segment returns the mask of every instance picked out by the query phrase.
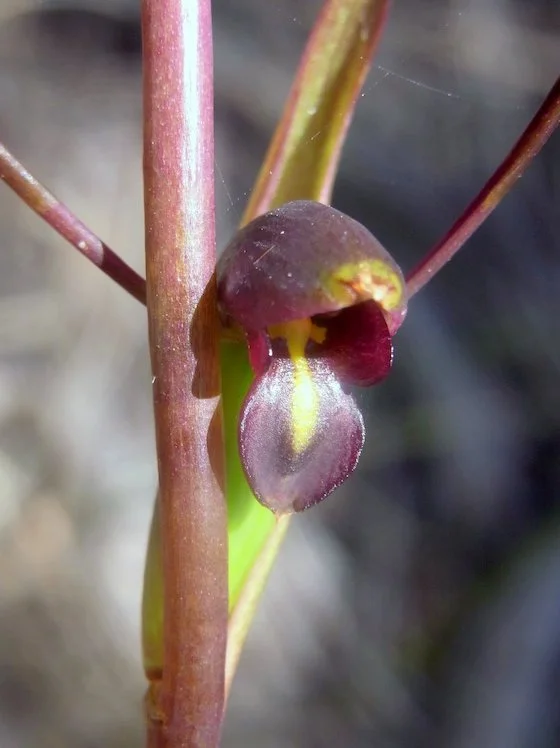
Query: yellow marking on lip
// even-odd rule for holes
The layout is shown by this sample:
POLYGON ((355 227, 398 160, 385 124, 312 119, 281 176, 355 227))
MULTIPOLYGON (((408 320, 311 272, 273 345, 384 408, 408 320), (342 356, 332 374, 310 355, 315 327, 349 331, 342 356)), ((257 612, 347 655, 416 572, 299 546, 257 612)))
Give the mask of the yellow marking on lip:
POLYGON ((323 279, 323 286, 328 295, 342 306, 347 306, 367 300, 374 300, 380 305, 382 309, 388 312, 396 308, 403 300, 403 284, 400 274, 384 261, 379 259, 375 259, 352 263, 342 265, 323 279))
POLYGON ((293 388, 290 407, 290 414, 292 437, 292 448, 296 454, 301 454, 309 445, 316 431, 319 419, 320 402, 316 387, 309 364, 305 355, 305 348, 309 340, 319 343, 325 342, 326 330, 313 324, 309 318, 271 326, 267 329, 272 338, 283 337, 286 341, 288 352, 293 369, 293 388))

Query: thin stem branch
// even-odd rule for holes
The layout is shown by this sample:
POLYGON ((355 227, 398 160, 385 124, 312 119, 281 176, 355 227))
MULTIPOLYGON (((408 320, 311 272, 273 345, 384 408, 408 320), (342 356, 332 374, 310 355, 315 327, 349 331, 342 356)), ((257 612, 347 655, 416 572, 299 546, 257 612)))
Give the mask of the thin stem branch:
POLYGON ((18 160, 0 142, 0 177, 27 205, 82 254, 142 304, 146 304, 146 285, 144 280, 89 229, 61 202, 32 176, 18 160))
POLYGON ((159 475, 164 607, 163 669, 161 682, 153 682, 148 698, 148 733, 150 746, 215 748, 218 744, 223 713, 227 612, 227 536, 226 509, 223 494, 223 439, 219 393, 219 326, 216 303, 212 47, 210 0, 144 0, 142 6, 144 81, 144 163, 148 315, 159 475))
POLYGON ((560 77, 555 83, 542 105, 510 153, 489 180, 478 195, 442 239, 410 273, 407 280, 408 292, 410 297, 416 293, 450 260, 481 225, 522 175, 530 163, 550 137, 560 122, 560 77))

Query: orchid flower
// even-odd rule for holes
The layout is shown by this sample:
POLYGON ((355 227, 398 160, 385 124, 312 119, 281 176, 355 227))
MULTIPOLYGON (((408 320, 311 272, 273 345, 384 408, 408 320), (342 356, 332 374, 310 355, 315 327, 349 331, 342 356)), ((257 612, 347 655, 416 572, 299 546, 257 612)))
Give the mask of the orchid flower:
POLYGON ((238 434, 241 459, 249 483, 258 500, 277 514, 306 509, 321 501, 347 478, 357 464, 365 439, 363 419, 353 397, 344 390, 345 385, 371 386, 387 377, 394 357, 392 339, 406 315, 406 288, 403 275, 391 256, 365 227, 334 208, 312 201, 293 201, 259 217, 243 228, 228 245, 218 265, 218 297, 224 324, 236 326, 244 332, 255 377, 241 409, 238 434))
POLYGON ((222 327, 216 314, 213 146, 212 30, 209 0, 143 0, 144 142, 147 284, 41 184, 0 143, 0 178, 77 249, 148 308, 160 482, 148 548, 143 603, 143 650, 145 671, 150 684, 146 702, 149 746, 218 746, 224 703, 258 599, 292 514, 318 504, 348 477, 357 464, 364 442, 364 421, 347 385, 372 386, 387 377, 393 361, 393 338, 405 318, 408 300, 446 264, 500 202, 560 123, 560 78, 506 159, 448 232, 405 279, 397 264, 369 230, 328 205, 345 136, 387 14, 388 0, 325 0, 300 62, 286 106, 253 189, 240 230, 226 248, 217 266, 217 298, 222 327))

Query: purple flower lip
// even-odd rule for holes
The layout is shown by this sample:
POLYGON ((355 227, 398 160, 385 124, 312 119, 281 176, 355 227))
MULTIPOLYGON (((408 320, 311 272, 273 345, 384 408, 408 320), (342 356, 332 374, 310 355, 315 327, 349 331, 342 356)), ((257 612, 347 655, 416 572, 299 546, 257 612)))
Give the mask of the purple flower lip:
POLYGON ((247 397, 240 421, 239 438, 241 459, 249 482, 258 500, 276 514, 302 511, 319 502, 341 484, 356 466, 364 444, 364 426, 362 417, 353 398, 344 392, 336 375, 319 359, 314 359, 309 363, 310 375, 318 398, 308 411, 312 421, 311 429, 304 425, 302 432, 306 445, 299 449, 294 443, 293 412, 293 390, 294 372, 289 359, 272 360, 266 375, 256 379, 247 397))
POLYGON ((239 426, 240 456, 248 481, 258 500, 277 514, 304 510, 321 501, 347 478, 357 464, 365 439, 363 419, 352 396, 345 391, 344 385, 372 386, 389 374, 393 358, 392 337, 406 316, 406 287, 402 273, 387 251, 361 224, 327 205, 299 200, 255 219, 236 235, 218 262, 218 295, 223 322, 238 326, 245 331, 251 364, 256 376, 243 404, 239 426))

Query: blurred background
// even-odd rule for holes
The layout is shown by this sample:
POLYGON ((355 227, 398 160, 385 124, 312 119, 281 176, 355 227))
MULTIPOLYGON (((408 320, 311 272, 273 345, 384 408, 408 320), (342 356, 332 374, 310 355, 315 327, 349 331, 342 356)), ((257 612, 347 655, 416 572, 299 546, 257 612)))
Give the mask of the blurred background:
MULTIPOLYGON (((250 636, 232 696, 223 747, 300 748, 551 748, 560 745, 560 146, 557 133, 513 192, 461 254, 412 302, 407 323, 397 337, 395 370, 383 385, 357 395, 367 412, 368 436, 365 454, 354 477, 322 506, 294 522, 250 636)), ((145 544, 156 481, 144 310, 74 252, 7 190, 0 187, 0 748, 120 748, 143 745, 141 699, 145 687, 139 657, 139 608, 145 544)), ((345 153, 333 203, 367 225, 408 270, 452 223, 521 133, 560 71, 560 4, 553 0, 395 0, 382 46, 366 85, 345 153)), ((143 265, 139 3, 132 0, 3 0, 0 4, 0 139, 90 226, 141 272, 143 265)), ((236 226, 290 84, 304 41, 320 5, 319 0, 215 0, 217 229, 222 247, 236 226)))

